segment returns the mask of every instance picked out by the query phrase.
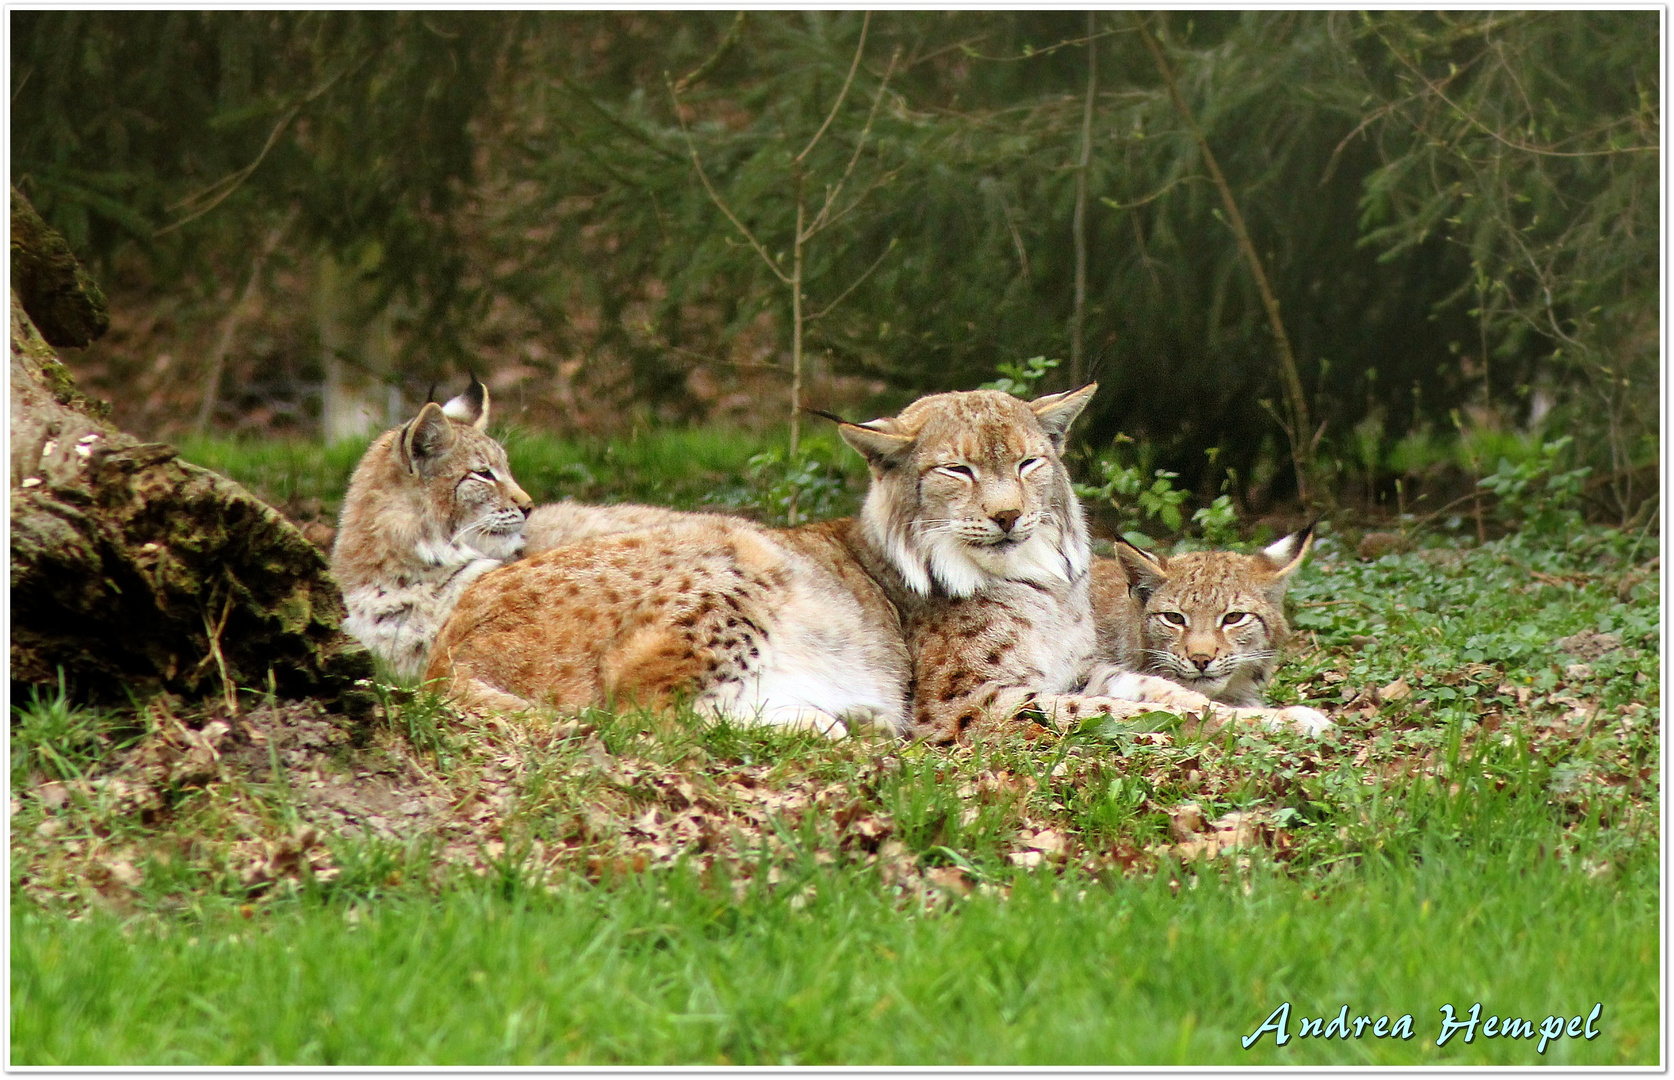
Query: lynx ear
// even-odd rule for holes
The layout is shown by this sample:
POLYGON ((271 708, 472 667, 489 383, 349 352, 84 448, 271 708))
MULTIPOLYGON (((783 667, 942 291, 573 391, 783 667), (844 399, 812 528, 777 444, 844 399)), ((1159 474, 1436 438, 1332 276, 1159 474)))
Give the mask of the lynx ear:
POLYGON ((1056 451, 1062 451, 1069 428, 1080 414, 1097 390, 1097 383, 1091 383, 1079 389, 1040 397, 1029 404, 1056 451))
POLYGON ((1168 581, 1167 559, 1159 553, 1152 553, 1140 548, 1123 538, 1117 538, 1114 547, 1115 557, 1126 572, 1129 582, 1129 592, 1137 597, 1142 605, 1147 602, 1151 594, 1168 581))
POLYGON ((442 408, 443 414, 453 420, 468 423, 479 431, 487 428, 489 409, 489 396, 487 388, 472 373, 470 384, 465 392, 447 402, 442 408))
POLYGON ((451 447, 457 438, 452 422, 445 414, 443 407, 432 402, 425 405, 415 419, 402 429, 399 440, 403 460, 410 472, 418 472, 420 464, 443 453, 451 447))
POLYGON ((879 473, 898 466, 913 444, 915 438, 900 431, 900 422, 894 418, 884 418, 863 424, 840 423, 839 433, 846 443, 863 455, 871 468, 879 473))
POLYGON ((1281 581, 1286 579, 1298 569, 1311 549, 1316 521, 1293 534, 1287 536, 1263 549, 1262 554, 1275 565, 1272 575, 1281 581))

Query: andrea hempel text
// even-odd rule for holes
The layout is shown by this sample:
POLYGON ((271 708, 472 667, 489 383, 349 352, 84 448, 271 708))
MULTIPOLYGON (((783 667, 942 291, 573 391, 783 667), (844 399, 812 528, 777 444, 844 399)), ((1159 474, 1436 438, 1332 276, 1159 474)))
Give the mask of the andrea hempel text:
MULTIPOLYGON (((1602 1003, 1595 1004, 1586 1016, 1547 1016, 1538 1023, 1522 1017, 1483 1015, 1480 1001, 1464 1015, 1457 1015, 1451 1003, 1440 1006, 1441 1026, 1435 1045, 1445 1046, 1458 1035, 1463 1043, 1471 1043, 1479 1036, 1485 1039, 1538 1039, 1537 1053, 1544 1054, 1550 1042, 1563 1038, 1591 1040, 1600 1035, 1596 1023, 1602 1015, 1602 1003)), ((1274 1010, 1260 1026, 1240 1040, 1245 1050, 1255 1047, 1265 1035, 1271 1034, 1275 1046, 1284 1046, 1292 1039, 1356 1039, 1365 1037, 1411 1039, 1415 1036, 1414 1017, 1407 1013, 1394 1020, 1387 1016, 1350 1015, 1350 1007, 1345 1003, 1335 1017, 1296 1017, 1293 1026, 1290 1005, 1287 1001, 1274 1010)))

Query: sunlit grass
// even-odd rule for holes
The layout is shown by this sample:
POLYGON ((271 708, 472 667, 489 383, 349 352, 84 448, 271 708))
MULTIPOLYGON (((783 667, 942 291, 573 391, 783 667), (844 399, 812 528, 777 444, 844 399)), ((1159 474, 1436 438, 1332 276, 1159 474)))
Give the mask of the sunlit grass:
POLYGON ((1549 860, 1514 866, 1437 853, 1421 864, 1391 863, 1321 886, 1254 869, 1242 883, 1213 874, 1104 884, 1021 874, 1008 889, 920 910, 862 871, 790 866, 777 886, 732 891, 677 869, 594 885, 574 880, 546 892, 470 880, 433 895, 397 894, 374 901, 298 902, 249 921, 229 910, 195 922, 98 916, 73 924, 25 910, 13 916, 13 1063, 23 1064, 1108 1064, 1648 1064, 1657 1058, 1657 913, 1654 860, 1645 859, 1619 879, 1600 882, 1549 860), (1488 1013, 1530 1019, 1583 1014, 1603 1002, 1598 1039, 1560 1039, 1537 1055, 1537 1041, 1456 1037, 1438 1049, 1442 1004, 1464 1013, 1478 1000, 1488 1013), (1335 1016, 1347 1004, 1350 1016, 1412 1016, 1414 1038, 1297 1039, 1301 1017, 1335 1016), (1288 1044, 1239 1044, 1285 1001, 1293 1008, 1288 1044))

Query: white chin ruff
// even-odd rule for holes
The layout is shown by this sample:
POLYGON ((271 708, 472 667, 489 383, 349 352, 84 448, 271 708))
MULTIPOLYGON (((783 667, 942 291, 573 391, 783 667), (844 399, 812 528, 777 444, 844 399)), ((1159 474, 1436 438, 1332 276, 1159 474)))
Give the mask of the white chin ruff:
POLYGON ((1059 548, 1059 530, 1043 527, 1020 544, 1000 546, 969 545, 946 533, 939 533, 921 540, 922 558, 930 574, 948 595, 958 598, 971 596, 997 581, 1027 582, 1048 587, 1069 585, 1075 576, 1071 557, 1059 548))
POLYGON ((521 554, 525 544, 525 537, 521 531, 507 533, 487 533, 474 536, 470 545, 486 557, 508 561, 515 559, 521 554))
POLYGON ((1205 676, 1198 673, 1194 667, 1185 664, 1180 668, 1171 668, 1167 674, 1174 681, 1187 688, 1211 698, 1226 689, 1231 680, 1231 676, 1205 676))

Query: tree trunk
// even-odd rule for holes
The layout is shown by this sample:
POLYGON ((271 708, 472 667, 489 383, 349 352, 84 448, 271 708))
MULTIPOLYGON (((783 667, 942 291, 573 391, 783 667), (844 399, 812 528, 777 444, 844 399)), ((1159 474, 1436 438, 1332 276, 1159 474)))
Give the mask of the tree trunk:
MULTIPOLYGON (((13 683, 55 683, 60 670, 81 695, 118 702, 164 690, 190 696, 233 693, 235 687, 328 699, 350 715, 364 715, 372 699, 364 681, 375 673, 369 654, 341 630, 345 607, 320 553, 282 515, 230 480, 180 460, 171 446, 143 442, 116 429, 84 398, 13 290, 11 297, 11 666, 13 683)), ((22 254, 13 232, 14 282, 22 254)))

